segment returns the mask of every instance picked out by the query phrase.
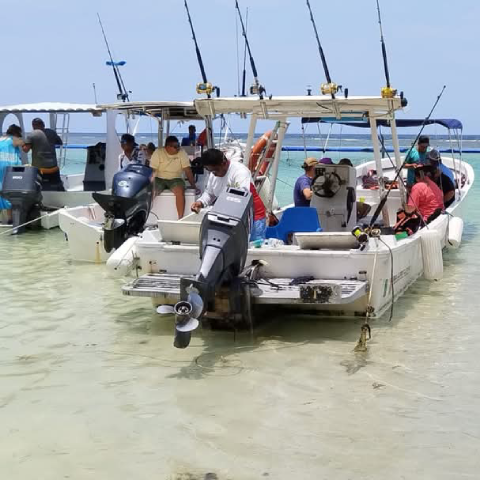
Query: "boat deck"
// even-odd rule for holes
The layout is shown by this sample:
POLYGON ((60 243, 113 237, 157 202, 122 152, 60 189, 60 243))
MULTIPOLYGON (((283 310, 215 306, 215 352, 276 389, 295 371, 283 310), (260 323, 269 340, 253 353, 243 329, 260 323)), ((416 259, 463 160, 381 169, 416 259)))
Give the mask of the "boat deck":
MULTIPOLYGON (((325 280, 315 279, 293 284, 291 278, 273 278, 269 279, 260 279, 253 283, 251 288, 252 302, 256 304, 339 304, 348 304, 367 294, 368 290, 368 282, 357 280, 325 280)), ((171 302, 180 300, 180 275, 162 274, 149 274, 138 278, 122 287, 123 295, 150 297, 167 299, 171 302)))

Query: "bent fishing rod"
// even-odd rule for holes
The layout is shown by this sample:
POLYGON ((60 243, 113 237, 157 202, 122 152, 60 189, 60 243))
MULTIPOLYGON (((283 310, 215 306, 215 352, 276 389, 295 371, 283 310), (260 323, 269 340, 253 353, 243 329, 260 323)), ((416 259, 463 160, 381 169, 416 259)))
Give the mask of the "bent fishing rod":
POLYGON ((213 90, 216 90, 218 97, 220 93, 218 87, 213 87, 211 83, 208 82, 199 46, 197 41, 195 32, 190 14, 188 5, 186 0, 184 0, 184 5, 186 10, 187 16, 191 31, 195 47, 197 59, 201 73, 203 83, 197 85, 197 93, 201 93, 206 94, 208 98, 211 98, 211 94, 213 90))
MULTIPOLYGON (((421 135, 427 123, 430 119, 446 88, 445 84, 437 97, 435 102, 429 114, 424 120, 418 133, 416 137, 412 143, 405 157, 405 158, 397 172, 393 182, 397 181, 408 159, 410 154, 421 135)), ((392 190, 391 188, 385 192, 384 196, 381 200, 370 222, 369 226, 372 227, 378 218, 379 215, 385 205, 389 195, 392 190)))
POLYGON ((116 99, 124 101, 122 102, 130 101, 129 96, 130 91, 127 91, 118 67, 125 65, 126 62, 123 61, 117 62, 114 61, 109 45, 104 29, 99 13, 97 15, 102 32, 103 36, 107 49, 110 60, 106 62, 107 66, 111 66, 113 71, 119 92, 116 99))
POLYGON ((309 0, 305 0, 310 14, 310 18, 312 23, 317 42, 318 48, 324 71, 327 82, 328 85, 322 84, 321 88, 322 90, 322 94, 326 94, 330 93, 333 99, 335 99, 335 94, 338 90, 338 86, 332 82, 329 71, 327 63, 318 33, 312 10, 310 4, 309 0))
POLYGON ((240 20, 242 30, 242 34, 245 40, 245 44, 248 51, 251 67, 254 78, 254 84, 250 89, 251 95, 258 94, 260 99, 263 100, 263 95, 266 91, 264 87, 260 83, 258 78, 258 74, 253 57, 248 39, 242 15, 238 4, 238 0, 235 0, 235 6, 238 12, 240 20))

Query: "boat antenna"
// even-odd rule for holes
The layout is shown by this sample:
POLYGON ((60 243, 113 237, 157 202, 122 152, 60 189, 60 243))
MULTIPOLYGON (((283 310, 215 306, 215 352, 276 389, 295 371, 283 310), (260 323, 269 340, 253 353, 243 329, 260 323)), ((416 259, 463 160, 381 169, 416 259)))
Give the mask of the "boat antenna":
POLYGON ((397 90, 392 88, 391 87, 388 63, 386 47, 383 34, 382 22, 380 9, 379 0, 376 0, 377 9, 378 15, 378 21, 380 32, 380 39, 381 43, 384 68, 385 77, 386 81, 386 86, 381 89, 381 94, 382 98, 393 98, 397 95, 397 90))
POLYGON ((318 33, 315 21, 313 15, 309 0, 306 0, 307 6, 309 10, 311 20, 316 38, 317 44, 325 75, 327 82, 321 85, 321 91, 323 95, 331 94, 333 100, 335 98, 335 93, 339 90, 339 86, 332 82, 329 71, 327 63, 318 33))
MULTIPOLYGON (((247 48, 247 44, 245 41, 244 52, 243 64, 242 83, 242 92, 241 96, 246 98, 246 64, 247 48)), ((246 14, 245 27, 247 31, 248 29, 248 7, 246 10, 246 14)))
MULTIPOLYGON (((421 135, 425 127, 430 119, 432 114, 440 100, 446 88, 445 84, 437 97, 435 102, 428 116, 424 119, 419 132, 414 140, 411 145, 408 151, 402 164, 398 170, 394 179, 393 178, 393 182, 397 181, 408 159, 410 154, 421 135)), ((372 227, 376 221, 380 213, 384 207, 390 193, 393 189, 387 189, 383 197, 373 215, 369 226, 372 227)))
POLYGON ((97 15, 102 32, 103 36, 107 49, 110 60, 106 62, 106 66, 111 66, 113 71, 119 92, 116 99, 124 101, 122 102, 130 101, 129 97, 129 93, 133 93, 131 91, 127 91, 118 67, 126 64, 126 62, 124 61, 115 62, 112 55, 102 22, 99 14, 97 11, 97 15))
POLYGON ((202 83, 198 83, 196 87, 197 94, 206 94, 209 99, 213 91, 215 89, 218 97, 220 92, 218 87, 214 87, 211 83, 208 82, 202 58, 201 54, 196 37, 195 32, 189 10, 187 0, 184 0, 184 4, 186 11, 189 24, 191 29, 192 37, 193 41, 194 41, 197 59, 201 73, 202 79, 202 83))
POLYGON ((260 99, 263 100, 263 95, 266 91, 264 87, 260 83, 258 79, 258 74, 253 57, 248 39, 242 15, 238 4, 238 0, 235 0, 235 6, 238 12, 242 29, 242 34, 245 40, 245 46, 248 52, 249 57, 253 75, 254 77, 254 84, 250 88, 250 94, 254 95, 258 94, 260 99))
POLYGON ((96 87, 95 83, 92 83, 93 90, 95 102, 95 104, 98 104, 97 98, 96 87))

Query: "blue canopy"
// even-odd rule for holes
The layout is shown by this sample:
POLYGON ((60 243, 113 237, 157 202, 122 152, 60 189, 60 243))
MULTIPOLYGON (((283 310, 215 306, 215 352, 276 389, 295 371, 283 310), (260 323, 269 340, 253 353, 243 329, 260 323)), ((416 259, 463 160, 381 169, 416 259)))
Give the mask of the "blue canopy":
MULTIPOLYGON (((369 128, 370 126, 367 117, 358 121, 354 121, 338 120, 333 118, 303 117, 302 120, 302 124, 307 123, 332 123, 361 128, 369 128)), ((462 130, 463 128, 461 121, 454 119, 431 119, 425 122, 425 125, 437 124, 449 129, 458 129, 462 130)), ((419 127, 423 125, 425 119, 396 119, 396 125, 398 128, 411 127, 419 127)), ((377 125, 379 126, 390 127, 390 120, 382 119, 377 119, 377 125)))

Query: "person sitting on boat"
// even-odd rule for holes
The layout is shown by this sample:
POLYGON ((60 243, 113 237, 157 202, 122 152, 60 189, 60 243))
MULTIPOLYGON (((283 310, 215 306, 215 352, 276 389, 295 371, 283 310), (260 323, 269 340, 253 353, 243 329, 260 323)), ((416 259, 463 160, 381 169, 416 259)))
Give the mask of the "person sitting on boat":
POLYGON ((445 208, 447 208, 455 201, 455 187, 452 173, 452 178, 447 174, 445 173, 441 166, 443 166, 451 173, 451 170, 446 167, 441 163, 441 158, 439 152, 433 148, 427 155, 427 166, 429 165, 427 172, 431 174, 432 179, 442 191, 445 208))
POLYGON ((426 167, 422 165, 415 168, 415 182, 411 190, 407 206, 406 206, 405 210, 407 214, 418 211, 426 224, 428 224, 440 215, 444 208, 443 197, 442 191, 426 173, 426 167))
POLYGON ((253 197, 253 207, 254 221, 250 237, 250 241, 261 240, 265 239, 266 229, 266 209, 252 182, 251 172, 246 166, 239 162, 229 161, 225 156, 223 152, 217 149, 209 149, 204 152, 200 159, 204 168, 211 173, 208 180, 205 190, 198 200, 192 204, 191 210, 197 214, 201 209, 211 205, 215 202, 219 195, 229 187, 246 190, 251 192, 253 197))
MULTIPOLYGON (((20 148, 23 144, 22 135, 22 129, 17 125, 13 124, 8 127, 5 135, 0 136, 0 192, 2 185, 4 176, 7 167, 21 165, 21 155, 20 148)), ((12 222, 11 203, 0 196, 0 210, 5 210, 7 217, 7 223, 11 224, 12 222)))
POLYGON ((64 191, 64 187, 60 176, 60 172, 57 161, 56 150, 56 146, 63 144, 62 140, 54 130, 49 128, 45 128, 43 120, 39 118, 35 118, 32 122, 33 131, 27 134, 24 144, 22 148, 25 153, 32 151, 32 165, 38 168, 40 172, 42 180, 42 190, 64 191))
POLYGON ((429 145, 429 136, 421 135, 418 140, 416 147, 411 149, 405 160, 404 167, 408 169, 407 178, 407 188, 411 188, 415 182, 415 169, 416 167, 425 163, 427 152, 429 145))
POLYGON ((181 147, 188 146, 195 146, 196 144, 196 129, 195 125, 191 124, 193 125, 189 125, 188 129, 189 133, 188 137, 186 137, 182 138, 181 147))
POLYGON ((309 207, 312 196, 312 192, 311 187, 312 181, 315 175, 315 166, 319 163, 317 159, 313 157, 309 157, 305 159, 302 167, 306 172, 296 180, 293 193, 294 199, 294 203, 295 207, 309 207))
POLYGON ((133 135, 126 133, 121 136, 120 144, 123 151, 119 156, 119 169, 121 170, 125 169, 128 165, 133 164, 145 164, 146 158, 144 152, 137 144, 133 135))
POLYGON ((165 147, 156 149, 151 158, 150 165, 155 170, 155 191, 158 196, 163 190, 168 189, 175 195, 178 218, 184 217, 185 203, 185 182, 183 178, 184 173, 192 188, 199 193, 191 167, 190 161, 186 153, 180 146, 178 138, 174 136, 168 136, 165 142, 165 147))

